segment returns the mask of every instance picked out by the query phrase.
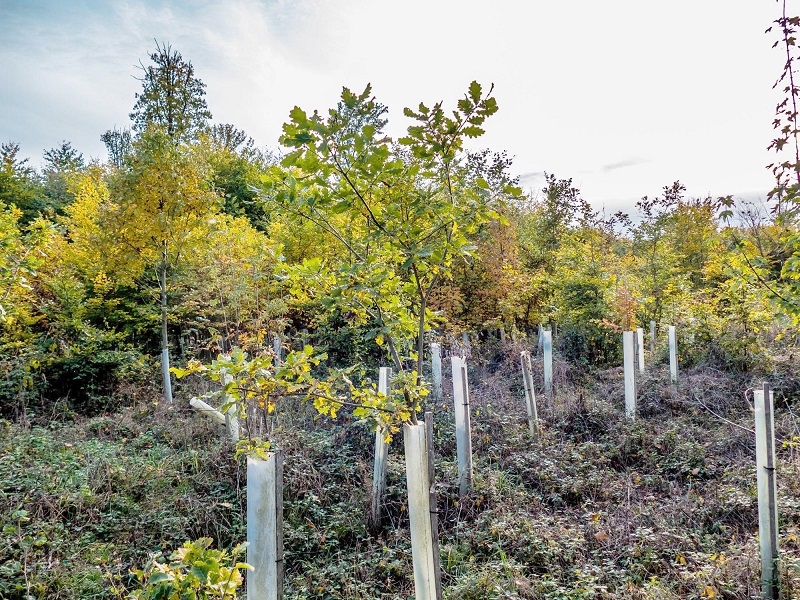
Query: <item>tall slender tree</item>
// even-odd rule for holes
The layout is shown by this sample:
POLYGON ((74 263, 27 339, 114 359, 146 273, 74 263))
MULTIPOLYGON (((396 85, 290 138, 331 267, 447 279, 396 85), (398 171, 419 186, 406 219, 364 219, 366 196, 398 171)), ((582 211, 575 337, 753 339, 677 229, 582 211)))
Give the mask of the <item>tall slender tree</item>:
POLYGON ((154 64, 147 66, 140 63, 143 75, 140 79, 143 87, 141 92, 135 95, 137 100, 130 117, 133 122, 133 130, 141 135, 147 128, 153 125, 162 128, 168 137, 176 143, 190 141, 207 128, 207 123, 212 117, 205 100, 205 84, 195 76, 194 67, 190 61, 185 61, 180 53, 173 49, 171 45, 157 43, 156 51, 150 54, 150 59, 154 64))
POLYGON ((171 389, 169 369, 168 304, 168 276, 180 260, 192 233, 205 224, 216 209, 216 196, 208 189, 207 174, 191 146, 173 144, 162 128, 150 128, 133 145, 134 152, 126 162, 126 166, 113 177, 110 185, 114 211, 108 224, 116 230, 117 240, 130 252, 131 257, 155 266, 158 280, 161 315, 162 360, 165 396, 167 400, 171 400, 171 389))

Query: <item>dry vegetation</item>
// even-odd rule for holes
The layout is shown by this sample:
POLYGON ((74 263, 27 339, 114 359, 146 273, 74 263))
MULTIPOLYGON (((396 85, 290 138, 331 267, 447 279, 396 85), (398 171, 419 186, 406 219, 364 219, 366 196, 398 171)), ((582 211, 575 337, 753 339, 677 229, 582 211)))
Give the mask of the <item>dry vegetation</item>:
MULTIPOLYGON (((509 342, 500 350, 475 353, 471 375, 475 471, 473 495, 460 501, 457 494, 453 416, 446 399, 435 406, 435 442, 443 577, 446 598, 727 598, 746 599, 758 595, 759 569, 752 415, 745 390, 756 381, 705 368, 683 374, 678 391, 671 391, 662 366, 640 381, 640 417, 633 424, 624 419, 622 375, 619 368, 585 374, 557 361, 554 398, 538 397, 545 432, 539 444, 529 438, 518 367, 518 346, 509 342)), ((112 414, 46 426, 2 424, 0 468, 3 538, 0 548, 0 598, 120 598, 136 583, 128 571, 159 550, 168 553, 186 540, 207 536, 228 549, 244 538, 245 473, 225 441, 181 401, 169 409, 142 398, 130 407, 112 414)), ((273 423, 273 441, 285 451, 285 529, 287 598, 406 598, 413 594, 401 439, 391 444, 385 521, 381 530, 370 530, 367 520, 372 461, 372 435, 356 422, 315 418, 309 406, 285 404, 273 423)), ((787 372, 775 378, 784 597, 800 594, 800 442, 793 379, 787 372)))

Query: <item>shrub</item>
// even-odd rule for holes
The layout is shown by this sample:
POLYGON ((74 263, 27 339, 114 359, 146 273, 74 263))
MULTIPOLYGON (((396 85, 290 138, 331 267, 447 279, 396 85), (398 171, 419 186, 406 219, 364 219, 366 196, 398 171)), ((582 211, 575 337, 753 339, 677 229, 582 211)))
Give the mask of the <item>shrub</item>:
POLYGON ((162 554, 156 554, 144 569, 134 571, 143 588, 132 593, 132 598, 139 600, 188 600, 227 599, 236 600, 236 590, 243 584, 242 570, 253 568, 245 563, 235 561, 237 556, 243 552, 246 544, 239 545, 231 552, 210 549, 212 538, 201 538, 195 542, 189 541, 170 555, 169 562, 162 561, 162 554))

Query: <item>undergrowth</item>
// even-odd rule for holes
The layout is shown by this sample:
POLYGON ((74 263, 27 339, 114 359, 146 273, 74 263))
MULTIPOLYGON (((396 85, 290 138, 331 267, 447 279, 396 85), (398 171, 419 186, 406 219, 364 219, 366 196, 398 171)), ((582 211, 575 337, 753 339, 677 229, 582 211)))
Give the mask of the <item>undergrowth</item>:
MULTIPOLYGON (((678 390, 671 390, 662 371, 649 372, 639 383, 640 418, 631 423, 624 418, 622 372, 573 373, 566 364, 556 364, 556 394, 537 398, 544 431, 539 442, 530 439, 515 348, 511 344, 501 353, 471 369, 474 474, 472 494, 459 499, 456 476, 454 429, 449 398, 432 403, 444 595, 447 599, 718 598, 745 599, 757 596, 760 572, 752 417, 745 390, 752 382, 707 369, 683 374, 678 390)), ((158 552, 167 556, 186 541, 210 537, 215 547, 230 550, 245 539, 246 472, 223 437, 179 399, 170 409, 145 400, 112 414, 44 426, 0 425, 0 598, 126 598, 138 585, 134 572, 158 552)), ((373 435, 345 415, 335 421, 315 418, 308 406, 288 404, 273 418, 271 437, 284 452, 284 515, 286 598, 295 600, 413 598, 413 582, 401 438, 391 442, 383 525, 377 529, 369 525, 373 435)), ((776 418, 783 582, 785 598, 800 596, 800 440, 793 388, 782 395, 778 380, 776 418)))

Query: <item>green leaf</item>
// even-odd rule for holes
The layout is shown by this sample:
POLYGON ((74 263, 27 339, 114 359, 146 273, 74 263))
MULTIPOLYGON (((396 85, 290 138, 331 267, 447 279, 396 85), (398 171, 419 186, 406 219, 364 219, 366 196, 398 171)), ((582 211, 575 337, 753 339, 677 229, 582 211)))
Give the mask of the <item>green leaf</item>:
POLYGON ((481 85, 477 81, 473 81, 469 87, 469 95, 475 105, 480 101, 482 89, 481 85))

